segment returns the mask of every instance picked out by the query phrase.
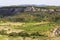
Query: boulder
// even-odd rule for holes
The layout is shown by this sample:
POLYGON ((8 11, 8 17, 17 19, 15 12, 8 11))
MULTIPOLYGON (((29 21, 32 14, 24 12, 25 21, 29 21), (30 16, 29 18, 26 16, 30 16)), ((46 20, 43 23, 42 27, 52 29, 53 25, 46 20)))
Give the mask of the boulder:
POLYGON ((53 36, 60 36, 60 27, 56 27, 58 28, 54 28, 53 32, 53 36))

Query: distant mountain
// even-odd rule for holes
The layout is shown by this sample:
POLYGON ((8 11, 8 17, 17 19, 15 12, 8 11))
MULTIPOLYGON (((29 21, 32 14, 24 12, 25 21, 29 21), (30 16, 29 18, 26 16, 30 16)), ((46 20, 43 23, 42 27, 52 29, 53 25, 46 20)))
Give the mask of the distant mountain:
POLYGON ((42 5, 37 5, 43 7, 45 6, 49 6, 50 5, 40 4, 42 5))
POLYGON ((39 5, 29 4, 25 4, 23 5, 15 5, 18 6, 39 6, 43 7, 44 6, 49 6, 44 4, 39 5))
POLYGON ((32 6, 39 6, 40 7, 49 6, 44 4, 39 5, 31 4, 24 4, 22 5, 17 5, 5 6, 0 6, 1 7, 14 7, 18 6, 16 7, 23 6, 21 7, 32 6))

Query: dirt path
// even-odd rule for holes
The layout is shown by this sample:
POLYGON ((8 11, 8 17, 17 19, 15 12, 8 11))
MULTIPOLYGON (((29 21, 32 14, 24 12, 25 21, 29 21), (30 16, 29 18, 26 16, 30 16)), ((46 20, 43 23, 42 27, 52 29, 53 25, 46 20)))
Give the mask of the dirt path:
POLYGON ((35 23, 34 25, 46 24, 50 22, 37 22, 39 23, 35 23))
POLYGON ((8 22, 6 23, 1 23, 0 26, 4 26, 2 25, 6 26, 9 25, 16 26, 20 26, 26 23, 14 22, 8 22))

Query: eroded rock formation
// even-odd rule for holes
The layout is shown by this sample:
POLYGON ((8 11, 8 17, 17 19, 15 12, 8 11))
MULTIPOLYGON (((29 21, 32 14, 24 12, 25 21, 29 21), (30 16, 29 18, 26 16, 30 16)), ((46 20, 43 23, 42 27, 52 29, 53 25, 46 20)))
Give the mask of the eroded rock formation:
POLYGON ((60 36, 60 27, 58 27, 54 29, 53 32, 53 36, 60 36))

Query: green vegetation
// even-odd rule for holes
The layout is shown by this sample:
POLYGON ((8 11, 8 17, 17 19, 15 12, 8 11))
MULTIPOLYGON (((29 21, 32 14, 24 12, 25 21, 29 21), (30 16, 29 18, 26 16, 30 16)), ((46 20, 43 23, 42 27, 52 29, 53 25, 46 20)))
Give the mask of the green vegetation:
MULTIPOLYGON (((0 28, 1 28, 0 33, 1 36, 0 36, 0 40, 5 40, 6 39, 6 40, 33 40, 34 39, 34 40, 55 40, 55 37, 51 37, 52 36, 52 32, 51 31, 53 31, 54 28, 58 26, 60 26, 60 12, 38 12, 36 11, 36 12, 19 12, 14 14, 14 15, 11 15, 11 16, 4 16, 4 15, 1 15, 2 17, 0 17, 0 28), (5 37, 7 37, 5 38, 5 37), (22 30, 22 31, 21 31, 22 30), (6 39, 7 38, 7 39, 6 39)), ((40 7, 40 8, 48 8, 49 9, 51 8, 51 9, 58 9, 59 7, 57 8, 55 6, 52 6, 52 7, 40 7)), ((56 40, 58 40, 57 37, 56 40)))
POLYGON ((0 19, 5 22, 7 21, 14 22, 42 22, 40 21, 48 22, 46 21, 51 22, 55 22, 59 23, 60 17, 60 13, 58 12, 50 12, 52 13, 46 12, 25 12, 21 13, 17 13, 16 15, 12 16, 4 17, 0 19))
MULTIPOLYGON (((5 27, 6 28, 10 27, 11 29, 6 30, 4 29, 0 31, 0 35, 3 35, 4 36, 4 35, 7 36, 7 38, 8 40, 15 40, 15 38, 17 38, 16 40, 21 39, 21 40, 27 40, 26 38, 30 39, 30 40, 37 39, 37 40, 40 40, 41 39, 41 40, 44 40, 47 39, 47 38, 50 39, 49 37, 50 35, 49 36, 47 32, 49 31, 49 34, 51 29, 53 29, 56 25, 54 23, 50 23, 50 22, 29 22, 29 23, 26 23, 19 26, 17 25, 16 26, 12 26, 9 24, 8 27, 5 27), (12 29, 16 29, 17 30, 17 32, 11 32, 11 33, 8 33, 8 31, 11 31, 12 29), (18 32, 18 30, 25 30, 21 32, 18 32), (18 37, 21 37, 21 38, 18 37), (22 39, 21 39, 22 38, 22 39), (44 38, 45 38, 45 39, 44 38)), ((4 26, 2 25, 3 23, 1 23, 1 26, 3 26, 3 28, 4 28, 4 26)), ((7 25, 4 25, 7 26, 7 25)), ((12 23, 12 22, 11 22, 12 23)))

